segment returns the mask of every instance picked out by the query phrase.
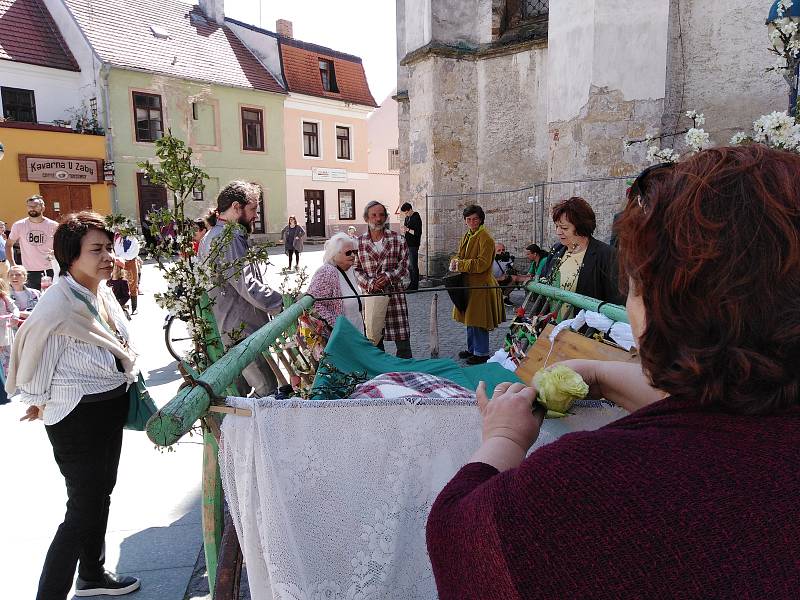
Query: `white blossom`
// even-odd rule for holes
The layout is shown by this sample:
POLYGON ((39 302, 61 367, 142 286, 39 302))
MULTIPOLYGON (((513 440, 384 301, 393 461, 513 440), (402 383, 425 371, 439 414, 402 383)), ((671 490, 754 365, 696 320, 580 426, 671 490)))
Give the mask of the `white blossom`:
POLYGON ((699 151, 708 146, 710 139, 709 134, 702 129, 692 127, 687 131, 685 138, 686 144, 695 151, 699 151))
POLYGON ((733 145, 739 145, 751 140, 751 138, 745 133, 740 131, 735 134, 731 137, 730 144, 733 145))
POLYGON ((784 112, 775 111, 769 114, 764 115, 754 122, 754 140, 774 147, 797 151, 800 149, 800 128, 795 119, 784 112))
POLYGON ((790 38, 795 35, 798 31, 798 23, 794 20, 789 18, 785 18, 776 22, 782 34, 788 38, 790 38))
POLYGON ((678 161, 680 157, 672 148, 660 148, 654 145, 649 147, 647 155, 647 160, 654 164, 659 163, 670 162, 674 163, 678 161))

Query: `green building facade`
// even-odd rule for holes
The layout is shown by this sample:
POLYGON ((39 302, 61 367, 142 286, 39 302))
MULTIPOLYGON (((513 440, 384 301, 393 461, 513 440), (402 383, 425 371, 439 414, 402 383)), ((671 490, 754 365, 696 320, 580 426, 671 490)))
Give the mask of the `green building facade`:
POLYGON ((284 154, 284 94, 208 83, 112 67, 108 76, 110 128, 115 175, 114 200, 119 211, 139 223, 148 211, 164 201, 166 195, 147 181, 137 164, 146 160, 155 161, 155 145, 152 140, 169 131, 192 147, 195 161, 209 176, 203 191, 198 190, 186 207, 187 216, 195 218, 214 206, 219 190, 232 180, 239 179, 260 183, 264 189, 264 203, 254 233, 274 234, 280 231, 286 222, 286 180, 284 154))

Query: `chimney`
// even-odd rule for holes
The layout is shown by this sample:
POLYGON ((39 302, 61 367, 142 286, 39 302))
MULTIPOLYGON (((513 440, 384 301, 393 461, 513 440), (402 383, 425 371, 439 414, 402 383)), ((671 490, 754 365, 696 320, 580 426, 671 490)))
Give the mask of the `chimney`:
POLYGON ((280 36, 292 39, 293 37, 293 25, 291 21, 283 19, 278 19, 276 22, 276 31, 280 36))
POLYGON ((199 0, 199 7, 209 21, 214 22, 218 25, 224 25, 225 16, 224 11, 224 0, 199 0))

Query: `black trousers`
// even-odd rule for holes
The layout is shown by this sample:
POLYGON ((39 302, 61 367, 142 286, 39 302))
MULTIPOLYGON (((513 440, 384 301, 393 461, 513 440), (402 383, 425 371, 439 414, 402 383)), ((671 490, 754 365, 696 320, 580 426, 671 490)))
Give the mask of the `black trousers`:
POLYGON ((292 255, 294 254, 295 258, 295 262, 296 266, 299 266, 299 252, 296 250, 286 250, 286 252, 289 258, 289 268, 291 268, 292 262, 292 255))
POLYGON ((116 482, 124 425, 128 409, 128 394, 126 392, 112 399, 89 403, 81 403, 61 421, 45 428, 53 449, 53 454, 66 483, 68 497, 64 521, 59 527, 47 553, 39 583, 37 600, 64 600, 71 588, 77 563, 80 578, 91 581, 99 579, 104 570, 104 544, 110 505, 110 496, 116 482))
MULTIPOLYGON (((409 359, 413 358, 411 349, 410 340, 406 339, 407 340, 394 340, 396 345, 396 356, 399 358, 409 359)), ((380 350, 385 352, 384 339, 383 336, 376 346, 380 350)))
POLYGON ((44 275, 46 275, 52 278, 54 275, 53 269, 48 269, 44 271, 28 271, 27 280, 27 286, 41 291, 41 280, 44 275))
POLYGON ((418 290, 419 286, 419 276, 418 257, 419 247, 410 246, 408 247, 409 253, 409 263, 410 283, 407 290, 418 290))

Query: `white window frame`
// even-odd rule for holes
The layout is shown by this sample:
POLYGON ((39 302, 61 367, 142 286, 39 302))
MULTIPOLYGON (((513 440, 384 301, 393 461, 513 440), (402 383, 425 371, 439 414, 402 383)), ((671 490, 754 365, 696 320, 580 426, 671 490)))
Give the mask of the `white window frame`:
POLYGON ((336 162, 351 163, 355 162, 355 149, 354 128, 352 124, 337 123, 334 124, 334 140, 336 155, 336 162), (347 128, 349 132, 350 158, 348 159, 340 159, 338 156, 338 138, 336 134, 336 127, 347 128))
POLYGON ((303 159, 308 160, 313 160, 322 161, 324 158, 324 137, 322 121, 317 119, 301 117, 299 125, 300 137, 300 154, 303 159), (308 156, 304 154, 304 137, 303 124, 305 123, 316 123, 318 127, 317 135, 318 141, 319 156, 308 156))

